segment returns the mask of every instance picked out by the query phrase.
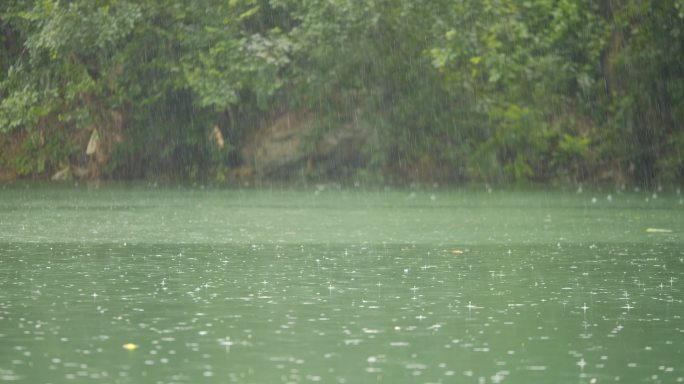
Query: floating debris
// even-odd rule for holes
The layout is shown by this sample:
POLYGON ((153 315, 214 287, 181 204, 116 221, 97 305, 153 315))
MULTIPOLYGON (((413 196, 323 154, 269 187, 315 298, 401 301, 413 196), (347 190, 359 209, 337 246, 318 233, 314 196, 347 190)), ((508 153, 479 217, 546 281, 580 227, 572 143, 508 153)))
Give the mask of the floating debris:
POLYGON ((122 347, 127 350, 129 351, 133 351, 137 349, 138 347, 138 345, 133 343, 127 343, 122 346, 122 347))
POLYGON ((647 228, 646 231, 648 233, 670 233, 674 232, 670 229, 658 228, 647 228))

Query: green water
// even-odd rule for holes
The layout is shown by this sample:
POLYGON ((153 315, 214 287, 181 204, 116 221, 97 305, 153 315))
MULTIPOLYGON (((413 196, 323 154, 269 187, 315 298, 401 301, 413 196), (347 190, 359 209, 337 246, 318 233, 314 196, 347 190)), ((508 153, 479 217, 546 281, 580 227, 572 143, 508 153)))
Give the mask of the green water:
POLYGON ((564 191, 374 190, 316 188, 293 190, 238 190, 109 186, 98 188, 0 186, 0 380, 33 383, 307 383, 385 383, 684 382, 684 206, 677 192, 610 192, 564 191), (137 344, 135 351, 122 348, 127 342, 137 344))

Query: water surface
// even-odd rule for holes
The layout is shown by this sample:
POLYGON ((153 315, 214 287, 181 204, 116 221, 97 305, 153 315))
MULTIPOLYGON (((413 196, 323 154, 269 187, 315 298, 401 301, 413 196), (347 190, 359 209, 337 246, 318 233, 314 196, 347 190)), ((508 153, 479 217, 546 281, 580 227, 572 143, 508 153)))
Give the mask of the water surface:
POLYGON ((605 192, 438 190, 285 189, 243 190, 109 186, 97 189, 29 185, 0 188, 0 381, 60 383, 74 382, 133 383, 294 383, 305 382, 344 383, 375 382, 399 383, 500 382, 684 382, 684 294, 683 205, 677 193, 605 192), (129 342, 138 348, 123 348, 129 342))

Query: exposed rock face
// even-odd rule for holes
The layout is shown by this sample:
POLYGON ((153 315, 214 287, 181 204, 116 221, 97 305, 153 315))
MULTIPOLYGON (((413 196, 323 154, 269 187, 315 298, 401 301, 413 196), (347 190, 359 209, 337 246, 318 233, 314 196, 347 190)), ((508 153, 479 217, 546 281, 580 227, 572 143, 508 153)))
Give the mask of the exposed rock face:
POLYGON ((366 157, 363 153, 363 148, 371 138, 374 131, 370 125, 357 118, 334 127, 321 134, 316 129, 316 120, 313 115, 300 112, 288 112, 261 127, 240 150, 243 166, 239 168, 241 178, 246 177, 245 170, 249 170, 252 177, 284 179, 300 174, 301 170, 315 171, 319 174, 328 174, 337 172, 343 168, 355 167, 366 163, 366 157))
POLYGON ((62 181, 71 180, 72 177, 70 168, 69 167, 65 167, 52 175, 51 180, 54 181, 62 181))
POLYGON ((78 179, 87 179, 89 176, 89 170, 86 168, 72 165, 63 168, 52 175, 51 180, 54 181, 70 181, 75 178, 78 179))
POLYGON ((99 134, 97 130, 98 129, 93 129, 86 149, 86 155, 90 156, 94 154, 98 151, 100 144, 99 134))
POLYGON ((225 145, 225 141, 222 133, 218 126, 219 125, 215 125, 213 129, 209 135, 209 141, 215 145, 217 149, 221 150, 222 149, 223 149, 225 145))
POLYGON ((123 113, 117 110, 108 110, 100 114, 96 125, 91 126, 91 133, 85 151, 87 158, 86 164, 72 164, 71 170, 74 177, 78 179, 87 179, 94 180, 99 179, 110 160, 110 155, 112 150, 115 145, 123 141, 122 130, 124 119, 123 113))
POLYGON ((299 165, 304 161, 305 155, 302 150, 302 142, 305 137, 313 132, 314 120, 312 116, 293 112, 288 112, 258 129, 254 135, 240 151, 243 163, 251 167, 256 177, 262 177, 277 176, 291 170, 299 165))
POLYGON ((355 116, 352 121, 337 126, 328 131, 318 140, 317 145, 312 154, 312 159, 315 165, 325 171, 330 172, 334 172, 341 167, 346 168, 354 168, 364 166, 368 161, 367 156, 364 152, 364 148, 368 142, 372 139, 374 132, 373 127, 365 121, 355 116))

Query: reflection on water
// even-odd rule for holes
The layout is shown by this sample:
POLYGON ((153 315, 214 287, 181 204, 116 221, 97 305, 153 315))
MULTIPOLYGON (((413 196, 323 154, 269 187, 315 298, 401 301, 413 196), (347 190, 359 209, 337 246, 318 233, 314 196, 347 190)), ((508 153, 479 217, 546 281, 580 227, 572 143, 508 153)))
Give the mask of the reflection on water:
MULTIPOLYGON (((61 226, 82 229, 83 221, 95 222, 95 210, 79 210, 75 199, 54 203, 34 196, 36 207, 13 211, 15 224, 45 230, 48 241, 31 242, 19 234, 0 242, 0 381, 158 383, 231 382, 277 383, 442 382, 683 382, 684 253, 678 233, 682 222, 679 211, 662 211, 659 218, 644 222, 653 212, 636 205, 598 212, 567 197, 545 194, 541 207, 535 199, 486 200, 478 195, 442 192, 411 209, 414 220, 388 224, 382 233, 333 233, 336 229, 364 228, 402 217, 401 201, 415 201, 399 192, 386 198, 359 193, 341 200, 340 206, 289 201, 281 195, 262 197, 262 216, 249 219, 238 241, 188 241, 191 222, 220 233, 218 218, 225 221, 228 233, 239 226, 229 204, 216 208, 220 194, 192 198, 194 213, 178 195, 145 200, 164 208, 137 206, 106 214, 120 222, 105 225, 126 235, 112 242, 112 234, 91 234, 87 240, 60 238, 66 228, 48 228, 58 215, 72 217, 86 211, 81 222, 64 222, 61 226), (150 219, 148 209, 172 218, 178 210, 187 215, 165 230, 178 236, 154 242, 159 234, 126 233, 123 215, 138 231, 150 219), (422 231, 428 240, 453 227, 461 237, 472 231, 475 240, 416 242, 422 231), (312 231, 294 236, 302 241, 243 241, 250 237, 261 240, 301 230, 307 216, 320 222, 307 224, 312 231), (365 221, 345 222, 363 211, 368 217, 365 221), (647 227, 672 229, 667 233, 646 233, 647 227), (213 204, 214 209, 196 208, 197 204, 213 204), (481 234, 489 230, 493 241, 486 241, 481 234), (528 215, 499 216, 521 210, 528 215), (429 204, 442 201, 441 209, 431 209, 429 204), (383 241, 405 235, 408 241, 383 241), (291 229, 283 223, 294 217, 291 229), (332 241, 322 241, 328 231, 332 241), (538 232, 537 238, 522 235, 538 232)), ((140 203, 104 193, 89 200, 89 206, 111 202, 132 206, 140 203)))

